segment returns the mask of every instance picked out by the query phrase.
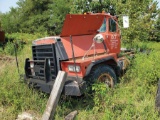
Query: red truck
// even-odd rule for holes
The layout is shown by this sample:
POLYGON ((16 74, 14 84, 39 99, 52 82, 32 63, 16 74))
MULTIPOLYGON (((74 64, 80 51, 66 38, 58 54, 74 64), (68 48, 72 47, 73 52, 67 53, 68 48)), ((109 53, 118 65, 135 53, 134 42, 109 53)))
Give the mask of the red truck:
POLYGON ((70 14, 66 15, 61 34, 57 36, 46 37, 33 41, 32 50, 32 54, 33 58, 31 61, 28 57, 25 62, 25 80, 34 86, 47 93, 50 93, 58 72, 59 70, 64 71, 68 73, 63 91, 65 95, 78 96, 82 95, 88 86, 90 86, 96 81, 104 82, 108 87, 113 87, 117 83, 117 79, 120 75, 121 70, 123 70, 125 61, 123 57, 119 58, 121 44, 120 37, 121 39, 120 30, 118 27, 118 20, 116 16, 113 16, 107 13, 98 13, 94 14, 91 13, 87 14, 70 14))

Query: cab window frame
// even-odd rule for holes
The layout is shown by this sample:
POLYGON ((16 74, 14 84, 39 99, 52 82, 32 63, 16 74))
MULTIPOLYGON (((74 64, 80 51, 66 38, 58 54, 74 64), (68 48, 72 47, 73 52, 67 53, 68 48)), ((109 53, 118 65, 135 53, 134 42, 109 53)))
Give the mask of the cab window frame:
POLYGON ((109 31, 112 32, 117 32, 117 27, 116 20, 115 20, 111 18, 109 20, 109 31))

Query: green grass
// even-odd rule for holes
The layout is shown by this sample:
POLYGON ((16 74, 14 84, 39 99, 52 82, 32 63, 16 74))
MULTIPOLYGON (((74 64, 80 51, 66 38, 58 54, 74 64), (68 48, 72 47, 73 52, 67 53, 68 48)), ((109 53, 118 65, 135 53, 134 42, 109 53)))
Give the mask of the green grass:
MULTIPOLYGON (((105 89, 103 84, 96 84, 92 87, 95 89, 95 93, 92 96, 88 94, 84 96, 80 97, 66 97, 62 96, 61 100, 60 100, 56 111, 55 118, 57 120, 63 120, 66 115, 70 112, 74 110, 78 110, 78 115, 76 116, 76 120, 129 120, 145 120, 143 119, 152 120, 156 120, 160 119, 159 115, 155 108, 155 100, 157 85, 157 78, 160 78, 160 66, 159 62, 160 58, 160 43, 153 43, 140 43, 139 47, 151 50, 149 54, 143 53, 138 52, 132 62, 132 64, 127 71, 125 75, 121 78, 121 82, 113 89, 105 89)), ((0 116, 0 120, 10 120, 15 119, 21 112, 25 111, 29 111, 36 114, 37 116, 41 117, 45 108, 48 99, 48 95, 28 88, 26 84, 19 80, 19 75, 17 71, 16 65, 16 61, 14 60, 7 63, 7 64, 0 73, 0 116)), ((18 57, 20 69, 20 74, 24 73, 24 62, 26 57, 31 57, 31 44, 27 43, 22 49, 18 51, 18 57)))
POLYGON ((94 88, 96 91, 92 97, 87 97, 83 99, 73 99, 69 100, 69 104, 67 101, 58 107, 56 117, 57 120, 62 119, 64 118, 66 114, 73 110, 79 110, 79 113, 76 118, 78 120, 86 120, 90 119, 95 120, 138 120, 136 119, 142 120, 147 119, 152 120, 156 120, 160 119, 160 117, 158 113, 155 108, 155 99, 157 87, 157 78, 160 78, 160 66, 159 62, 160 56, 160 52, 159 47, 160 49, 160 43, 153 43, 149 42, 149 43, 140 43, 140 44, 139 48, 143 48, 143 44, 144 44, 146 50, 152 50, 148 53, 144 52, 145 53, 137 52, 137 54, 136 52, 135 59, 133 59, 132 64, 129 68, 126 73, 121 79, 120 85, 119 83, 114 89, 104 89, 104 86, 99 84, 95 84, 94 88), (65 113, 63 112, 62 114, 62 111, 69 111, 65 113))
MULTIPOLYGON (((0 74, 1 77, 0 82, 1 82, 0 87, 0 108, 4 109, 3 110, 2 114, 0 114, 0 119, 3 120, 11 120, 16 118, 18 114, 22 112, 23 111, 34 111, 35 113, 37 112, 40 114, 42 114, 45 107, 45 105, 47 101, 46 95, 42 93, 40 93, 34 90, 29 89, 27 85, 22 81, 20 79, 17 69, 15 60, 8 62, 0 74)), ((20 74, 24 73, 24 69, 23 71, 24 65, 24 61, 26 57, 30 57, 31 55, 31 49, 30 51, 31 46, 29 45, 28 45, 24 47, 23 51, 20 52, 18 57, 20 69, 20 74)))

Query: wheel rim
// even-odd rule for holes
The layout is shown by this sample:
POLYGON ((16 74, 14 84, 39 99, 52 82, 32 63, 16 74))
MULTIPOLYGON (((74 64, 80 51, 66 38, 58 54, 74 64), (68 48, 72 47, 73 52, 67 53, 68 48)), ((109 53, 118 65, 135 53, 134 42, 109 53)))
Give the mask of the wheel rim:
POLYGON ((100 75, 98 79, 98 81, 105 83, 107 87, 111 87, 111 89, 114 85, 113 79, 108 73, 104 73, 100 75))

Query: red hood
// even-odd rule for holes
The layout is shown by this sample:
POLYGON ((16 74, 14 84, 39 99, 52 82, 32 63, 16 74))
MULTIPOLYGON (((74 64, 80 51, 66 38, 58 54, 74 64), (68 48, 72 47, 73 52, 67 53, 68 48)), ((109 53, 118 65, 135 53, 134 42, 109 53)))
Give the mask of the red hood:
POLYGON ((65 36, 70 36, 70 35, 74 36, 79 35, 83 35, 96 34, 98 29, 99 29, 102 24, 103 20, 105 15, 101 14, 94 14, 80 15, 76 14, 76 15, 71 14, 67 14, 63 26, 62 31, 60 35, 60 36, 64 37, 65 36))

